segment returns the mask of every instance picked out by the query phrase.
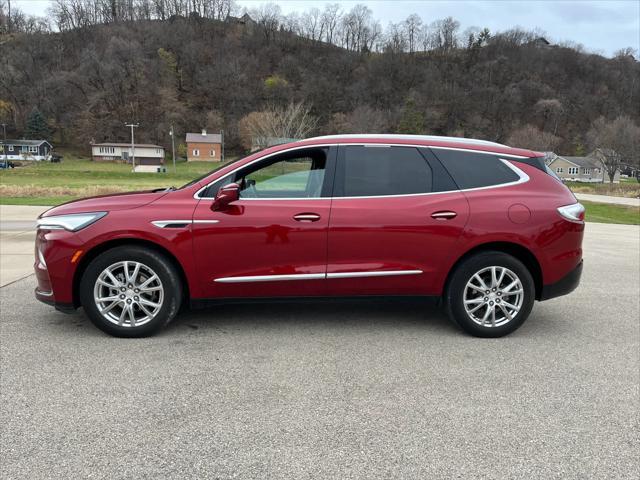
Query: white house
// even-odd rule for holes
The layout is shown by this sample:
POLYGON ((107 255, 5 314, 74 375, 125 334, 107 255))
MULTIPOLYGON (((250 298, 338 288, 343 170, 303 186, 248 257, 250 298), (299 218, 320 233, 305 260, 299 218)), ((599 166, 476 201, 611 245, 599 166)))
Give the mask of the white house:
POLYGON ((135 161, 136 165, 162 165, 164 162, 164 147, 151 144, 134 144, 134 151, 131 144, 121 143, 97 143, 91 145, 92 149, 92 157, 94 161, 110 161, 132 163, 133 154, 135 153, 135 161))

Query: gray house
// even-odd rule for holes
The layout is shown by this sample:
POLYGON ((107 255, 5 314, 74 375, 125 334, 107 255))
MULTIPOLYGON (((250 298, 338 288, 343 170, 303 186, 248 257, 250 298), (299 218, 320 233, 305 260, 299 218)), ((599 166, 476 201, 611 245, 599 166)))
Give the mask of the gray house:
MULTIPOLYGON (((564 181, 572 181, 594 183, 598 183, 609 182, 609 176, 601 161, 593 156, 582 157, 568 156, 557 156, 548 163, 548 167, 560 178, 564 181)), ((614 183, 619 183, 620 179, 620 174, 618 170, 613 179, 614 183)))
POLYGON ((35 161, 50 160, 51 156, 52 146, 47 140, 7 139, 6 143, 0 140, 0 161, 9 160, 28 160, 35 161))

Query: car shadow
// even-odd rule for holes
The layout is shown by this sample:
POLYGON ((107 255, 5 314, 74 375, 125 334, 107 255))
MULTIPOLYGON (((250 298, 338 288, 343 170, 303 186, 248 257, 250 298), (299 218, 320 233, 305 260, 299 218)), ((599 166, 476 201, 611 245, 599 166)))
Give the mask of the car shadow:
POLYGON ((203 309, 187 310, 180 313, 164 331, 167 332, 184 330, 199 331, 252 328, 312 328, 316 329, 329 328, 368 328, 419 329, 428 332, 448 334, 459 333, 459 329, 448 319, 444 311, 429 301, 410 299, 367 299, 347 300, 338 299, 330 301, 322 300, 295 300, 272 303, 224 303, 203 309))

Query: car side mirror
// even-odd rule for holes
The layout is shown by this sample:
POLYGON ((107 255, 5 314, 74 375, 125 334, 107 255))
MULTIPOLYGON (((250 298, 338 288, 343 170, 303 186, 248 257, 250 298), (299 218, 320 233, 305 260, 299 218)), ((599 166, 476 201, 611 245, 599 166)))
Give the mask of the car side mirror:
POLYGON ((231 183, 221 187, 218 192, 211 206, 211 210, 216 211, 222 210, 226 207, 233 202, 239 199, 240 186, 236 183, 231 183))

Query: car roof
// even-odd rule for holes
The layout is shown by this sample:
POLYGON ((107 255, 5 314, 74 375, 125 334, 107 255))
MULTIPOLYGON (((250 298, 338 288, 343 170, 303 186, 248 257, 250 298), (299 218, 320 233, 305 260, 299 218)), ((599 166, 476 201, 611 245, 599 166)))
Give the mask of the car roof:
POLYGON ((457 137, 421 135, 381 134, 351 134, 349 135, 333 135, 314 137, 287 144, 278 145, 278 149, 289 148, 293 146, 316 145, 331 143, 349 144, 381 144, 404 145, 415 145, 446 148, 452 148, 490 152, 506 155, 528 157, 544 156, 542 153, 524 149, 515 148, 498 143, 485 140, 457 137))

